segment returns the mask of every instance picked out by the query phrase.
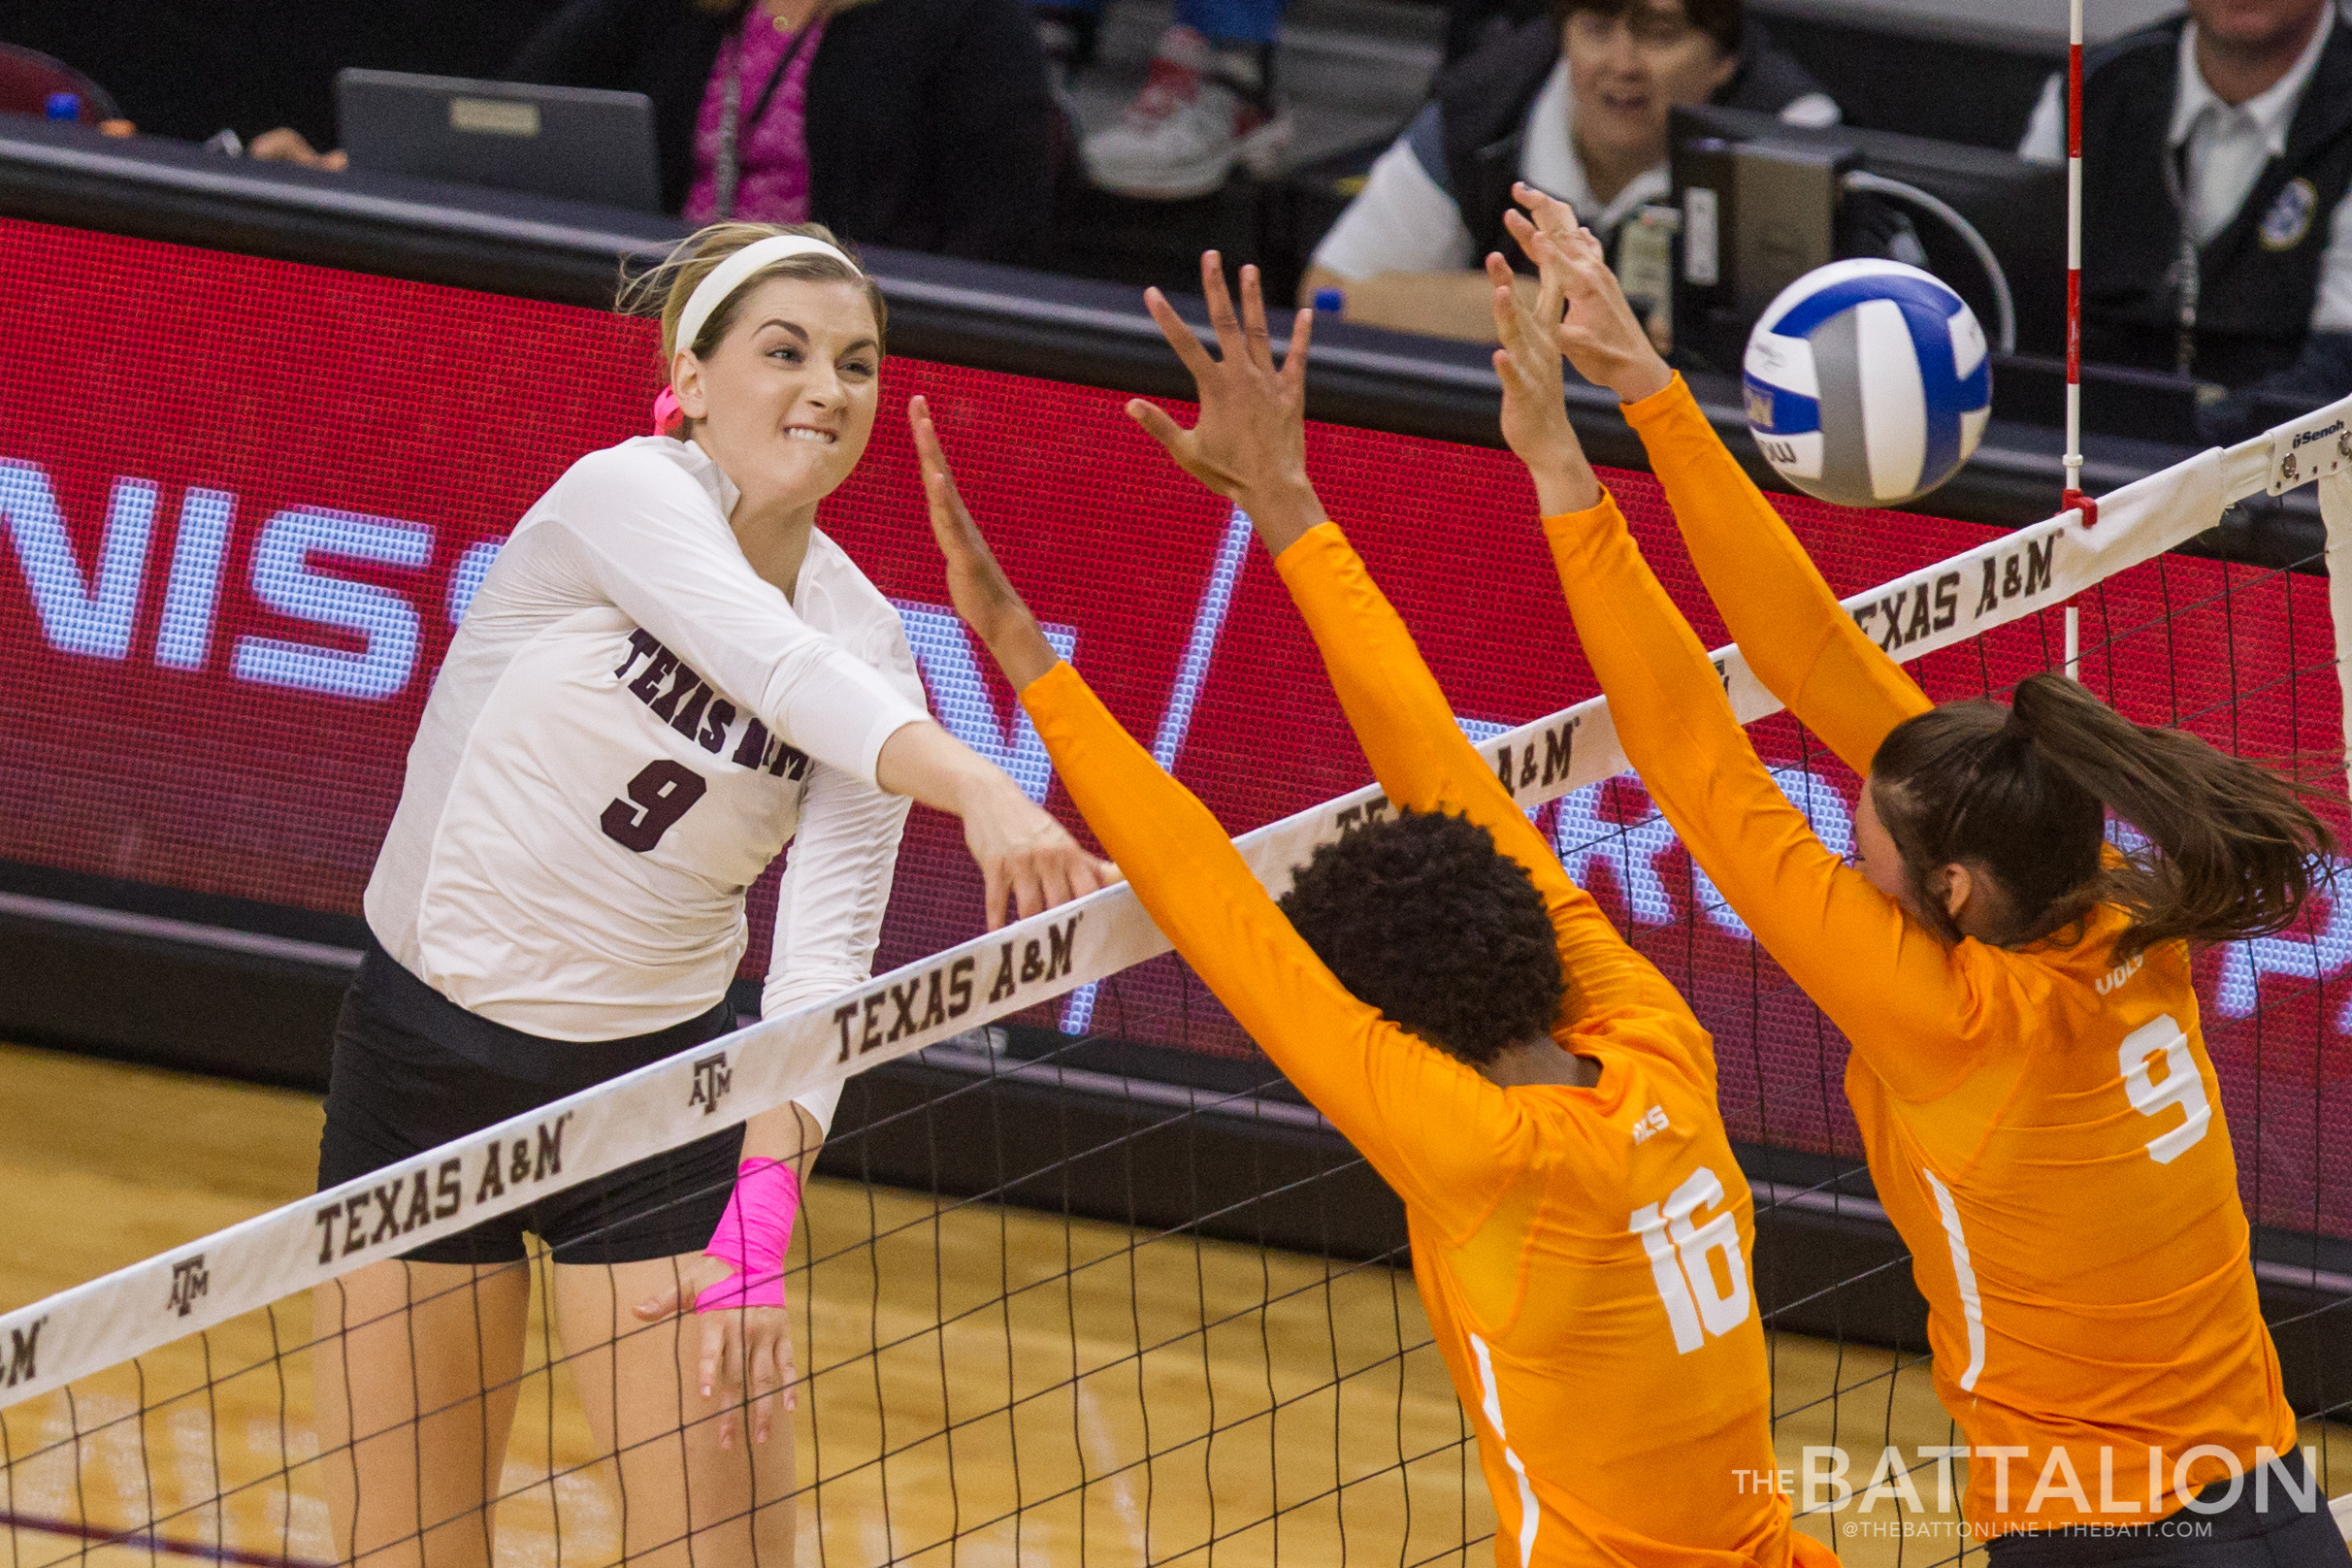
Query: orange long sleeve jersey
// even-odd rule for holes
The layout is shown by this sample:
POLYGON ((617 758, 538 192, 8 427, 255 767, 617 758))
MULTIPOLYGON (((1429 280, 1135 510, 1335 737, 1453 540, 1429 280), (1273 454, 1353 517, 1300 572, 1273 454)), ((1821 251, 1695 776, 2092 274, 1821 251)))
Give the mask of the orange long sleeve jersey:
MULTIPOLYGON (((1851 1041, 1846 1083, 1879 1195, 1912 1254, 1914 1275, 1929 1304, 1935 1384, 1973 1447, 1965 1507, 1984 1533, 2082 1521, 2129 1525, 2172 1513, 2229 1462, 2198 1445, 2215 1445, 2251 1470, 2261 1449, 2288 1453, 2297 1433, 2249 1268, 2249 1234, 2183 943, 2118 964, 2111 952, 2127 917, 2102 906, 2073 938, 2007 950, 1969 940, 1948 948, 1821 844, 1756 758, 1699 642, 1645 564, 1612 501, 1545 522, 1564 590, 1628 756, 1687 849, 1772 955, 1851 1041)), ((1702 573, 1752 668, 1808 726, 1865 775, 1881 738, 1929 701, 1846 615, 1784 524, 1739 468, 1679 380, 1625 411, 1644 440, 1702 573)))
POLYGON ((1827 1561, 1826 1550, 1793 1532, 1785 1500, 1770 1491, 1769 1383, 1749 1277, 1753 1204, 1718 1122, 1710 1042, 1681 998, 1575 886, 1469 745, 1397 619, 1334 526, 1324 524, 1284 553, 1279 565, 1323 646, 1340 695, 1393 800, 1421 810, 1454 809, 1483 824, 1532 875, 1552 918, 1573 996, 1559 1043, 1601 1063, 1596 1087, 1501 1087, 1389 1022, 1343 989, 1260 888, 1211 815, 1122 731, 1066 664, 1032 683, 1022 696, 1073 799, 1170 940, 1261 1046, 1405 1199, 1418 1286, 1456 1390, 1475 1421, 1483 1469, 1500 1515, 1500 1564, 1707 1564, 1715 1568, 1827 1561))

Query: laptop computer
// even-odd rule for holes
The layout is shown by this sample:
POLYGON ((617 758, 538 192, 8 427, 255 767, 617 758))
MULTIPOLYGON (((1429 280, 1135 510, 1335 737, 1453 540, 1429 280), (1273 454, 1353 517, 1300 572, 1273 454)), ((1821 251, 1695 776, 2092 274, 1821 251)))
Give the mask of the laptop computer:
POLYGON ((660 184, 652 104, 642 93, 471 80, 345 67, 336 77, 339 128, 350 168, 448 180, 647 212, 660 211, 660 184))

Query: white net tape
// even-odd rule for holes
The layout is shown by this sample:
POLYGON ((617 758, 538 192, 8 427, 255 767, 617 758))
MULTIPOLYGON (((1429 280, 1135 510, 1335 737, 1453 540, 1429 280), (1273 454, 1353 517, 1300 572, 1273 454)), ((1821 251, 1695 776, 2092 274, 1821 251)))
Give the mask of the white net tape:
MULTIPOLYGON (((0 1409, 338 1277, 763 1112, 866 1067, 917 1052, 1167 952, 1168 944, 1124 884, 892 971, 827 1001, 803 1007, 0 1317, 0 1409)), ((1899 659, 1911 661, 2050 607, 2216 525, 2231 503, 2319 479, 2333 565, 2352 530, 2352 398, 2226 450, 2213 449, 2103 498, 2095 527, 2071 510, 1847 599, 1846 608, 1899 659)), ((1529 808, 1621 772, 1626 765, 1604 702, 1596 698, 1491 738, 1484 748, 1514 797, 1529 808)), ((1253 871, 1279 893, 1292 868, 1383 799, 1376 785, 1337 798, 1238 838, 1253 871)), ((1732 646, 1715 653, 1736 714, 1748 724, 1780 709, 1732 646)), ((2335 576, 2336 626, 2352 625, 2352 570, 2335 576)))

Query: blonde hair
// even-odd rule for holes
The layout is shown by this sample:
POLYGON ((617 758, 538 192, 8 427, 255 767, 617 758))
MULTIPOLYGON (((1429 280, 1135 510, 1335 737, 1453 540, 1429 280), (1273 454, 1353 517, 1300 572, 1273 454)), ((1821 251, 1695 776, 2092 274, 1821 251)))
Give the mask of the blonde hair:
POLYGON ((755 284, 774 278, 861 284, 875 319, 878 338, 887 330, 887 306, 877 285, 859 269, 821 253, 793 256, 759 270, 709 314, 694 343, 680 344, 675 341, 679 318, 699 284, 730 255, 764 239, 787 235, 817 239, 854 255, 823 225, 811 223, 785 225, 741 221, 709 224, 677 244, 659 265, 622 280, 615 309, 629 315, 659 315, 661 326, 660 356, 665 380, 679 347, 687 347, 703 359, 714 352, 739 314, 740 305, 755 284))

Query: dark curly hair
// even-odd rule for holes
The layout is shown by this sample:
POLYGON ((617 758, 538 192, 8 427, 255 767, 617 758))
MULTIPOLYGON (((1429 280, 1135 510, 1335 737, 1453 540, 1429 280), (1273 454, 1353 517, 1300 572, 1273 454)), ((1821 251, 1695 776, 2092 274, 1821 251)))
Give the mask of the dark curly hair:
POLYGON ((1484 1066, 1507 1046, 1548 1036, 1561 1010, 1566 988, 1550 918, 1526 869, 1498 851, 1487 830, 1459 816, 1409 811, 1362 826, 1317 851, 1279 902, 1294 928, 1350 992, 1406 1029, 1473 1065, 1484 1066))

